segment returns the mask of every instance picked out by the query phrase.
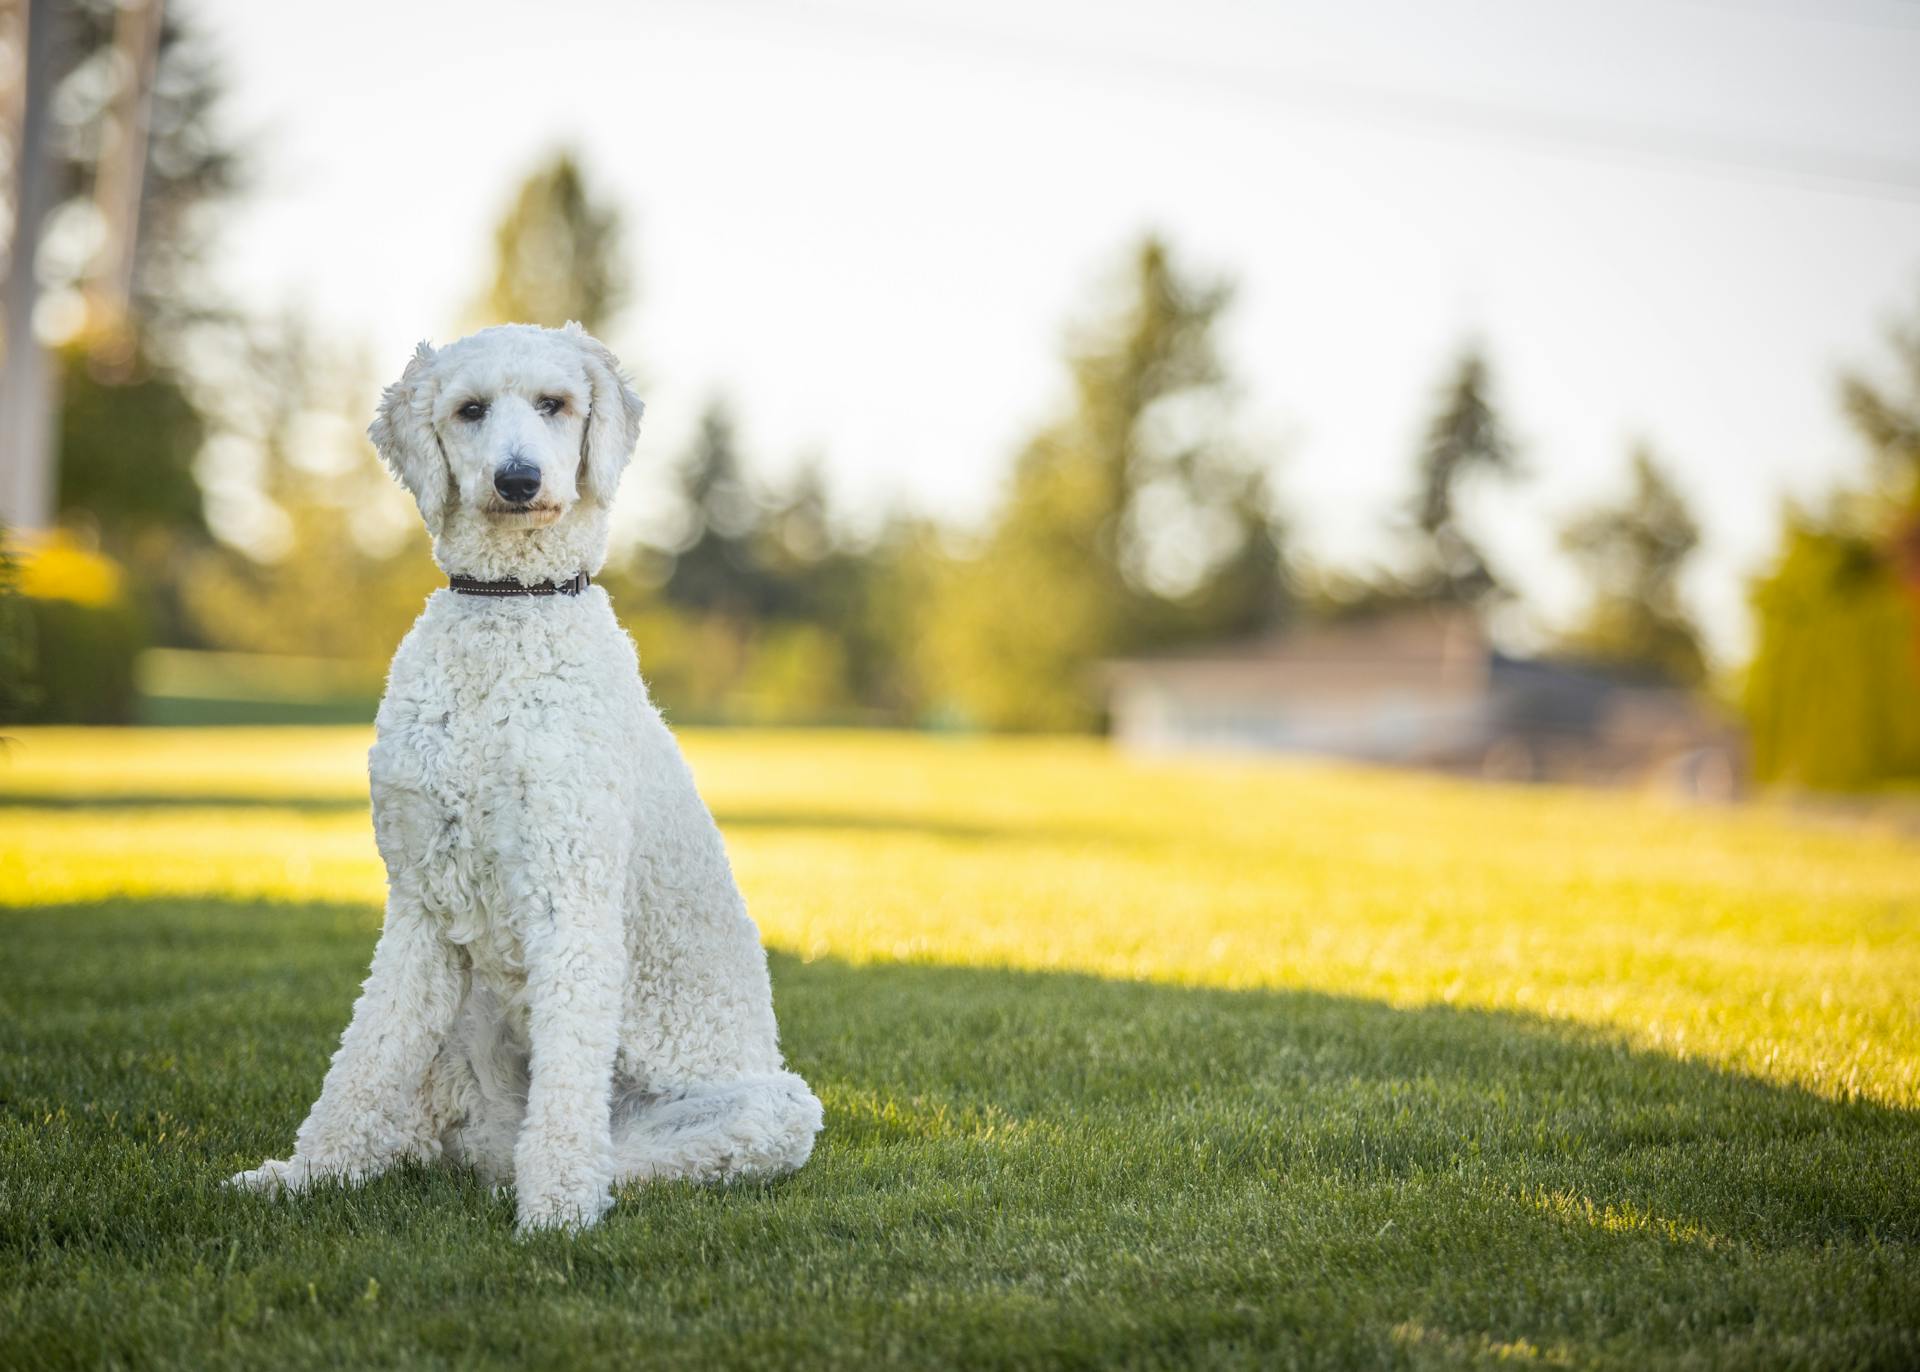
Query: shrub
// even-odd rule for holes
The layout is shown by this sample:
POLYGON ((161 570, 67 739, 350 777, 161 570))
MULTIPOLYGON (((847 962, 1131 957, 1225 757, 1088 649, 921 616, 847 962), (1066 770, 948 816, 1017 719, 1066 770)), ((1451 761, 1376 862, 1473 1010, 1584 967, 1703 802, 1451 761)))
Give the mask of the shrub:
POLYGON ((24 670, 21 694, 9 703, 11 720, 26 723, 122 724, 133 721, 136 705, 135 662, 145 643, 145 625, 127 595, 123 571, 115 562, 59 533, 24 551, 19 568, 20 656, 24 670))
POLYGON ((1783 556, 1752 592, 1759 637, 1744 693, 1758 779, 1827 791, 1863 789, 1920 775, 1920 627, 1913 598, 1879 540, 1796 516, 1790 522, 1783 556))

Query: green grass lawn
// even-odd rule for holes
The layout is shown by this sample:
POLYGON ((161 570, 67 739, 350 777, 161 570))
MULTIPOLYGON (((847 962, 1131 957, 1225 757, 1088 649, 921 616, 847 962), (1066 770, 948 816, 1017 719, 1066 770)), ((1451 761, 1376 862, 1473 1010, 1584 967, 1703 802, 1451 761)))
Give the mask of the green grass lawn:
POLYGON ((1754 809, 1695 811, 1622 795, 1494 788, 1325 767, 1127 761, 1096 744, 820 734, 692 734, 686 745, 769 942, 786 1049, 826 1102, 827 1126, 810 1167, 777 1185, 630 1188, 598 1230, 515 1240, 511 1204, 459 1172, 413 1170, 281 1202, 223 1192, 218 1178, 285 1148, 317 1086, 373 946, 382 885, 364 802, 364 729, 26 732, 0 770, 0 1366, 1308 1366, 1915 1367, 1920 1354, 1920 847, 1893 834, 1754 809))

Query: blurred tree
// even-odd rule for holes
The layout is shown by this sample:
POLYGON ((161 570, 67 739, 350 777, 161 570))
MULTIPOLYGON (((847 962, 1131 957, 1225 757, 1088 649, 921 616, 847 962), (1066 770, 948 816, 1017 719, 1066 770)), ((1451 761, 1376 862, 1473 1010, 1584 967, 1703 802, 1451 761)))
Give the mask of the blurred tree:
POLYGON ((687 527, 682 543, 671 552, 671 567, 662 591, 670 605, 745 619, 767 614, 776 595, 760 562, 762 510, 742 471, 735 422, 725 401, 715 399, 703 412, 696 438, 678 468, 681 489, 679 496, 687 527))
POLYGON ((1260 628, 1279 621, 1289 604, 1281 535, 1264 469, 1234 441, 1230 424, 1232 395, 1212 334, 1231 291, 1180 272, 1163 242, 1150 238, 1136 249, 1116 306, 1069 348, 1072 408, 1030 440, 1016 459, 1008 493, 991 531, 976 551, 931 575, 937 602, 926 629, 919 678, 937 695, 934 706, 995 728, 1079 729, 1099 719, 1093 670, 1108 655, 1260 628))
POLYGON ((1870 488, 1838 493, 1820 517, 1789 508, 1780 560, 1752 589, 1758 639, 1743 698, 1752 732, 1755 774, 1761 779, 1819 788, 1858 789, 1900 778, 1920 777, 1920 329, 1906 328, 1892 333, 1896 375, 1891 389, 1854 374, 1842 380, 1842 404, 1876 459, 1870 488))
POLYGON ((191 642, 195 636, 182 601, 181 579, 194 554, 206 545, 204 498, 194 468, 210 425, 176 371, 156 364, 138 334, 122 334, 99 348, 86 341, 71 343, 57 353, 61 374, 57 510, 60 523, 81 531, 128 568, 130 589, 155 640, 166 645, 191 642))
POLYGON ((1196 585, 1183 594, 1151 597, 1144 604, 1142 639, 1148 645, 1242 637, 1278 629, 1294 615, 1297 599, 1292 563, 1285 549, 1286 528, 1266 471, 1243 460, 1237 450, 1228 450, 1232 455, 1213 470, 1188 471, 1207 493, 1198 504, 1211 526, 1206 545, 1216 550, 1217 559, 1196 585))
POLYGON ((938 527, 932 520, 896 513, 888 518, 858 558, 858 627, 852 638, 856 646, 852 672, 861 701, 892 720, 938 722, 937 708, 951 697, 927 678, 929 624, 940 604, 941 579, 952 566, 938 527))
POLYGON ((65 530, 36 538, 19 565, 17 587, 24 619, 25 690, 16 696, 14 719, 34 723, 124 724, 133 722, 136 708, 135 670, 137 658, 148 639, 140 609, 129 596, 125 568, 65 530))
POLYGON ((572 155, 560 152, 524 180, 495 231, 495 266, 493 280, 479 308, 483 323, 523 322, 557 328, 572 319, 596 335, 611 324, 629 298, 629 280, 622 258, 620 217, 613 207, 590 197, 581 169, 572 155))
POLYGON ((33 682, 35 656, 29 608, 20 589, 20 567, 7 527, 0 525, 0 723, 11 723, 21 719, 38 697, 33 682))
POLYGON ((786 488, 770 493, 761 522, 765 559, 789 585, 802 583, 834 554, 837 543, 822 461, 816 456, 802 462, 786 488))
POLYGON ((297 321, 288 321, 252 339, 243 371, 249 378, 246 402, 226 415, 222 444, 226 467, 218 492, 230 536, 247 535, 197 555, 186 583, 187 602, 200 632, 212 646, 241 651, 339 658, 365 663, 378 674, 433 588, 443 583, 410 502, 382 468, 362 430, 377 391, 363 365, 322 353, 297 321), (242 457, 250 471, 232 471, 242 457))
POLYGON ((874 641, 864 614, 872 564, 838 538, 818 462, 805 462, 785 487, 767 488, 749 480, 731 410, 723 399, 709 403, 692 444, 674 469, 680 529, 661 546, 640 550, 632 565, 615 571, 625 622, 640 645, 654 697, 678 718, 709 721, 802 722, 849 718, 862 687, 860 677, 874 671, 874 641))
MULTIPOLYGON (((170 358, 177 331, 210 316, 214 292, 203 274, 219 207, 243 185, 245 159, 218 116, 225 88, 214 49, 191 21, 170 5, 158 32, 132 282, 132 312, 149 345, 170 358)), ((130 73, 114 49, 119 0, 65 0, 63 38, 55 57, 58 75, 51 106, 55 189, 37 267, 58 315, 65 306, 78 320, 82 285, 95 266, 104 228, 93 190, 103 157, 112 155, 112 112, 130 73)), ((14 150, 8 145, 0 162, 11 165, 14 150)), ((14 132, 0 126, 0 141, 14 132)))
POLYGON ((1895 327, 1888 333, 1896 370, 1897 393, 1878 388, 1865 378, 1853 374, 1842 379, 1842 405, 1873 455, 1878 476, 1891 499, 1907 510, 1920 511, 1920 324, 1895 327))
POLYGON ((151 365, 142 352, 124 366, 104 370, 86 347, 75 345, 62 351, 61 432, 58 508, 65 519, 83 516, 97 527, 105 544, 123 557, 142 534, 169 531, 191 534, 204 533, 203 496, 192 470, 207 428, 201 414, 174 376, 151 365))
POLYGON ((1411 584, 1419 598, 1472 606, 1502 594, 1500 584, 1461 519, 1460 497, 1469 482, 1485 476, 1510 479, 1520 472, 1515 450, 1492 403, 1490 369, 1482 350, 1471 345, 1460 355, 1418 457, 1419 491, 1411 513, 1420 538, 1419 563, 1411 584))
POLYGON ((1914 602, 1895 576, 1882 541, 1840 503, 1822 519, 1790 510, 1781 557, 1751 592, 1758 633, 1755 654, 1747 676, 1744 705, 1751 732, 1754 770, 1757 779, 1818 789, 1853 790, 1894 779, 1920 776, 1920 665, 1914 653, 1914 602))
MULTIPOLYGON (((64 340, 52 361, 58 378, 51 503, 54 516, 123 562, 143 619, 167 639, 179 633, 178 571, 204 532, 201 497, 191 469, 206 427, 183 371, 187 337, 225 323, 207 267, 217 214, 244 182, 244 158, 218 115, 225 88, 214 51, 189 19, 150 0, 59 0, 52 58, 50 201, 34 266, 40 287, 37 316, 64 340)), ((14 162, 19 128, 0 127, 0 163, 14 162)), ((15 192, 9 176, 0 193, 15 192)))
POLYGON ((1697 631, 1679 596, 1679 576, 1699 542, 1699 529, 1682 496, 1657 465, 1650 451, 1643 445, 1632 454, 1633 487, 1624 504, 1591 511, 1572 520, 1562 532, 1561 543, 1585 571, 1591 597, 1582 620, 1565 636, 1562 646, 1579 655, 1642 669, 1677 683, 1694 684, 1706 675, 1697 631))
POLYGON ((876 656, 885 648, 874 636, 870 612, 876 579, 886 574, 876 546, 854 546, 842 535, 836 524, 821 462, 817 456, 802 461, 786 484, 768 489, 761 498, 761 515, 756 535, 756 560, 770 587, 769 613, 776 618, 818 625, 834 640, 849 688, 868 696, 877 676, 884 671, 876 656))
POLYGON ((846 718, 850 707, 847 654, 844 640, 830 628, 806 622, 770 621, 755 633, 743 674, 731 694, 729 717, 743 722, 765 724, 821 723, 846 718))

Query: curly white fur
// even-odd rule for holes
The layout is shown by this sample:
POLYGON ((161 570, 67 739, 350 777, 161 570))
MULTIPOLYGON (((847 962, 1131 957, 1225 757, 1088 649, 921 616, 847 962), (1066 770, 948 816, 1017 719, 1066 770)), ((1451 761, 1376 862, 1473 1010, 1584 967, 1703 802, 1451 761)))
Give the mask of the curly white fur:
MULTIPOLYGON (((713 1179, 789 1171, 807 1161, 823 1117, 818 1100, 781 1061, 764 951, 732 876, 721 837, 640 677, 635 651, 598 586, 576 596, 486 598, 436 591, 393 660, 369 762, 376 837, 390 877, 385 924, 357 1005, 291 1156, 236 1175, 231 1183, 262 1190, 299 1189, 320 1178, 362 1179, 406 1158, 461 1161, 515 1186, 522 1229, 595 1222, 621 1179, 713 1179)), ((488 580, 561 581, 605 562, 607 509, 636 439, 642 406, 604 346, 571 323, 562 331, 515 325, 486 330, 436 352, 423 343, 369 430, 382 456, 419 503, 443 569, 488 580), (529 507, 502 503, 493 476, 510 456, 538 466, 541 486, 529 507)))

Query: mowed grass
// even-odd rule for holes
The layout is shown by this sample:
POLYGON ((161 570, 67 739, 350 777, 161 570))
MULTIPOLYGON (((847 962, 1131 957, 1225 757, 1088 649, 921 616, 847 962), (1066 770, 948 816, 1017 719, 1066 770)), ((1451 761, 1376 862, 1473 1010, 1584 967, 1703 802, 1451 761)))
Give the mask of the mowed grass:
POLYGON ((285 1148, 319 1081, 371 951, 383 888, 365 805, 364 729, 24 733, 0 773, 0 1366, 1305 1366, 1910 1367, 1920 1364, 1920 855, 1912 839, 1760 809, 1695 810, 1622 795, 1490 787, 1309 765, 1130 761, 1093 742, 1000 742, 852 734, 692 733, 684 741, 770 945, 785 1047, 827 1104, 827 1127, 810 1167, 774 1185, 634 1187, 594 1232, 516 1241, 510 1203, 459 1172, 416 1169, 279 1203, 221 1191, 219 1177, 285 1148))

